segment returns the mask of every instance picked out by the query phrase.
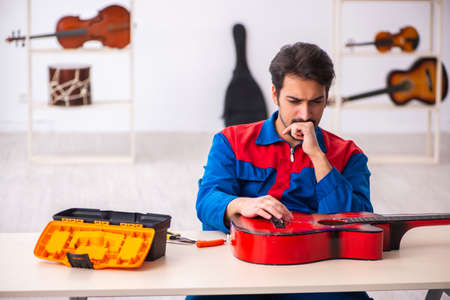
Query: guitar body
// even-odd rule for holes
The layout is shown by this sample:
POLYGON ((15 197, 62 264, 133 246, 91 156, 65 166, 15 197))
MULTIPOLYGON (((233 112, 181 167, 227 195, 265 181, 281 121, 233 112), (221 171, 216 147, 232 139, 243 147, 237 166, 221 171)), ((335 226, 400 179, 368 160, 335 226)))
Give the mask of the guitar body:
MULTIPOLYGON (((403 105, 414 99, 430 105, 434 104, 436 101, 436 92, 437 82, 436 78, 437 64, 436 58, 425 57, 416 61, 409 70, 405 71, 396 70, 389 72, 387 79, 387 84, 389 87, 398 86, 406 83, 409 87, 403 90, 390 92, 389 94, 392 101, 398 105, 403 105)), ((441 90, 442 100, 444 100, 447 94, 448 88, 448 79, 445 67, 442 64, 442 71, 441 90)))
MULTIPOLYGON (((397 105, 404 105, 413 100, 417 100, 427 104, 432 105, 436 103, 436 96, 437 80, 436 76, 437 66, 437 60, 433 57, 424 57, 415 61, 411 68, 405 71, 401 70, 394 70, 389 73, 387 77, 387 87, 346 97, 342 97, 342 101, 346 102, 388 93, 392 101, 397 105)), ((448 78, 445 66, 442 64, 441 79, 441 101, 444 101, 448 91, 448 78)))
POLYGON ((248 67, 246 57, 246 34, 245 27, 241 24, 236 24, 233 28, 233 35, 235 44, 237 61, 233 74, 233 76, 226 91, 224 112, 223 116, 226 126, 256 122, 267 118, 267 111, 263 93, 255 80, 252 76, 248 67))
POLYGON ((261 218, 248 218, 239 216, 232 219, 231 234, 232 247, 234 256, 244 261, 261 264, 281 265, 288 264, 298 264, 338 258, 373 260, 382 259, 382 252, 399 248, 401 238, 407 230, 418 226, 450 224, 450 215, 402 216, 392 216, 388 217, 366 212, 355 212, 335 214, 304 214, 293 212, 294 219, 283 228, 278 228, 269 220, 261 218))

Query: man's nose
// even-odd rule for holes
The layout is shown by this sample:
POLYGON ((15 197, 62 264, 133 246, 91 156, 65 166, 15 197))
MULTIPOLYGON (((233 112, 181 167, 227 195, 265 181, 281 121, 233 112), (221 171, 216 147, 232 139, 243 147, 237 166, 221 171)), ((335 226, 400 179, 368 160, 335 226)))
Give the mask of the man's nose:
POLYGON ((310 108, 308 104, 307 103, 303 103, 305 104, 300 105, 299 109, 297 113, 297 118, 299 118, 305 121, 309 120, 311 117, 310 108))

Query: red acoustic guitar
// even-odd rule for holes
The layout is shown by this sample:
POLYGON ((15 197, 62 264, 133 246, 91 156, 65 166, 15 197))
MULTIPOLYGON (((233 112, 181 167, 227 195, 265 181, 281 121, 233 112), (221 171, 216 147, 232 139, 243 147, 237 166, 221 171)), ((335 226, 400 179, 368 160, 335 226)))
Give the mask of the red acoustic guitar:
POLYGON ((414 227, 436 225, 450 225, 450 214, 400 215, 380 215, 363 212, 361 213, 319 214, 310 214, 293 213, 294 217, 293 221, 286 224, 260 218, 248 218, 239 216, 232 219, 231 234, 232 247, 234 256, 244 261, 261 264, 272 264, 276 265, 289 264, 297 264, 337 258, 345 258, 371 260, 381 259, 383 251, 399 249, 400 242, 405 232, 414 227))

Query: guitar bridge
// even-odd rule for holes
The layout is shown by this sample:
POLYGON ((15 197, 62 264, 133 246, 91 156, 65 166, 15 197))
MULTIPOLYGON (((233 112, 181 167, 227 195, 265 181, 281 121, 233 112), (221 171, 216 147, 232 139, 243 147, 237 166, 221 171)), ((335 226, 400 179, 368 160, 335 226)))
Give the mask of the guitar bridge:
POLYGON ((279 219, 273 216, 272 216, 271 220, 270 220, 274 226, 278 229, 282 229, 286 228, 285 223, 282 219, 279 219))

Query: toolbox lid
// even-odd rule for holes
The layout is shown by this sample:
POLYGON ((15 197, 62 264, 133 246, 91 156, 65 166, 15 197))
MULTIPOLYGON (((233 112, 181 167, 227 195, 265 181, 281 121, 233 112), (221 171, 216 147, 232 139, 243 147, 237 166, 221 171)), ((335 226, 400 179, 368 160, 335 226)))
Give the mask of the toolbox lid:
POLYGON ((140 267, 147 255, 154 239, 155 231, 153 228, 144 228, 142 225, 122 223, 121 225, 114 225, 102 223, 86 223, 82 220, 69 219, 50 221, 38 239, 34 251, 35 256, 39 258, 58 262, 70 266, 75 267, 99 269, 108 268, 135 268, 140 267))
POLYGON ((140 224, 144 227, 149 228, 154 228, 156 231, 161 230, 165 230, 170 226, 171 216, 167 215, 148 213, 144 214, 140 213, 125 212, 105 210, 84 208, 71 208, 57 213, 53 217, 54 220, 72 219, 80 219, 88 223, 93 223, 97 221, 105 221, 112 225, 119 225, 123 223, 140 224))

